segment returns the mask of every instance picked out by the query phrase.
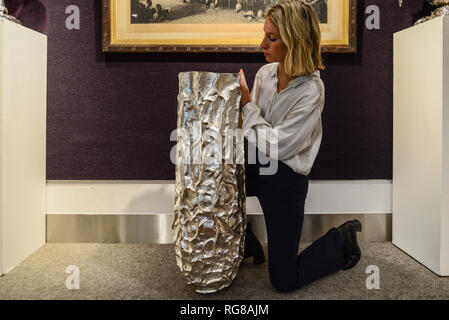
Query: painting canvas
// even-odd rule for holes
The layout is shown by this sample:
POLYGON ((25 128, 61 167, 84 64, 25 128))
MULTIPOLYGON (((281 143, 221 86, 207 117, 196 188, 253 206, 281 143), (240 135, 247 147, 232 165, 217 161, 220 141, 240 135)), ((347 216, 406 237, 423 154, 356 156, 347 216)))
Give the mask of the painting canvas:
MULTIPOLYGON (((268 8, 277 2, 277 0, 103 0, 103 51, 136 51, 151 52, 158 51, 261 52, 259 44, 263 36, 263 25, 268 8)), ((345 52, 356 52, 356 0, 305 0, 313 6, 320 21, 320 26, 322 33, 322 45, 323 51, 345 52)))
MULTIPOLYGON (((212 0, 194 1, 188 0, 181 2, 178 0, 131 0, 130 23, 135 24, 168 23, 191 24, 206 24, 261 23, 268 8, 276 2, 273 0, 212 0), (153 1, 158 2, 153 5, 153 1)), ((308 2, 312 4, 322 24, 327 23, 327 0, 309 0, 308 2)))

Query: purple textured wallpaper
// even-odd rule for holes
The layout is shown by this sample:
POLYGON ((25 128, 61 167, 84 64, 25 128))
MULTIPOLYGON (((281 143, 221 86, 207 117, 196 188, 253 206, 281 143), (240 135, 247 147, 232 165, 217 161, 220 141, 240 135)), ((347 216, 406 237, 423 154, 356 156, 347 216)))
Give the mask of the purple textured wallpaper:
MULTIPOLYGON (((48 35, 48 98, 47 121, 47 180, 159 180, 174 179, 174 167, 168 155, 175 142, 170 142, 170 132, 176 128, 178 81, 178 73, 184 71, 238 72, 241 67, 245 70, 250 87, 258 68, 266 62, 261 54, 106 54, 101 53, 101 0, 6 0, 7 5, 12 13, 16 12, 25 25, 48 35), (80 7, 81 21, 80 30, 69 30, 65 27, 66 9, 70 4, 80 7)), ((311 173, 311 179, 392 179, 392 103, 393 99, 392 34, 410 26, 416 20, 430 11, 422 0, 407 0, 400 9, 396 0, 359 1, 359 37, 357 54, 323 54, 326 69, 321 74, 326 87, 326 103, 323 115, 323 139, 321 149, 311 173), (365 26, 365 7, 376 4, 380 9, 380 30, 368 30, 365 26)))

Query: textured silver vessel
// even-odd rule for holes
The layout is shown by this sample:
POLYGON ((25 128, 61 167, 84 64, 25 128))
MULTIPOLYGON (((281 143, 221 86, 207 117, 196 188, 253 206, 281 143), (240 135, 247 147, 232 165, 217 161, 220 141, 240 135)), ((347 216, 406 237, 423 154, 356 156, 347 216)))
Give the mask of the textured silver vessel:
POLYGON ((246 222, 245 202, 246 204, 243 138, 242 134, 236 134, 233 138, 232 133, 239 133, 240 74, 200 72, 184 72, 179 74, 178 115, 178 132, 176 162, 176 188, 173 225, 175 250, 177 264, 188 283, 197 293, 212 293, 230 285, 237 274, 240 263, 243 259, 246 222))
POLYGON ((8 15, 8 11, 5 5, 4 0, 0 0, 0 20, 6 20, 10 21, 20 24, 22 23, 19 20, 12 16, 8 15))

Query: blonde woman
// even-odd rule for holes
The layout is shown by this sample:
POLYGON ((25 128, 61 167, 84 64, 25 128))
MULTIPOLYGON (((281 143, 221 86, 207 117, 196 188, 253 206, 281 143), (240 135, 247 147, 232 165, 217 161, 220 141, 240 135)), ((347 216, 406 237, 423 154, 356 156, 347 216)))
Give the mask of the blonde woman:
MULTIPOLYGON (((321 37, 318 19, 312 6, 300 0, 282 0, 269 9, 266 15, 264 30, 265 35, 260 45, 268 63, 257 72, 251 94, 248 88, 243 71, 240 69, 241 81, 241 106, 244 117, 243 130, 249 141, 249 132, 265 132, 266 136, 276 136, 275 146, 276 154, 266 147, 267 143, 259 134, 254 146, 278 163, 277 171, 271 175, 262 175, 260 169, 267 166, 260 163, 246 165, 247 182, 246 189, 248 196, 257 196, 262 207, 266 224, 268 247, 269 276, 274 287, 282 292, 293 291, 317 279, 337 271, 352 268, 359 261, 361 254, 356 237, 356 232, 361 230, 361 223, 357 220, 348 221, 337 228, 332 228, 298 255, 299 244, 304 216, 304 206, 308 188, 308 176, 319 150, 322 136, 321 114, 324 106, 324 86, 320 76, 320 70, 324 69, 321 59, 320 43, 321 37)), ((264 256, 260 244, 248 225, 246 237, 245 258, 253 256, 255 264, 264 262, 264 256)))

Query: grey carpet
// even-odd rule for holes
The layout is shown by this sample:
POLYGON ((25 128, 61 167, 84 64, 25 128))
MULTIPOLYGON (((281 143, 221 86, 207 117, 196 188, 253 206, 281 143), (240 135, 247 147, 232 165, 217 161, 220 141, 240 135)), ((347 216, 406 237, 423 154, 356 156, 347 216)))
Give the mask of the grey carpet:
MULTIPOLYGON (((268 276, 267 263, 255 267, 249 258, 244 261, 233 284, 217 293, 205 295, 196 293, 187 285, 176 264, 172 245, 123 244, 47 243, 8 274, 0 278, 0 299, 155 299, 185 299, 189 300, 204 299, 224 299, 229 300, 252 299, 265 299, 269 300, 286 299, 449 299, 449 277, 440 277, 419 263, 389 242, 375 242, 371 243, 361 243, 362 257, 357 266, 347 271, 340 271, 320 279, 294 292, 288 293, 280 293, 271 286, 268 276), (68 265, 77 265, 80 269, 80 290, 68 290, 64 284, 68 275, 65 271, 68 265), (380 289, 367 290, 365 283, 369 274, 365 273, 368 265, 377 265, 380 270, 380 289)), ((304 249, 309 244, 302 244, 300 250, 304 249)))

